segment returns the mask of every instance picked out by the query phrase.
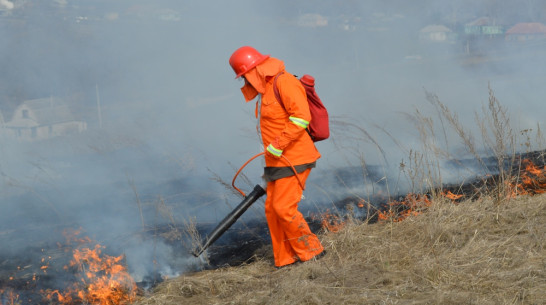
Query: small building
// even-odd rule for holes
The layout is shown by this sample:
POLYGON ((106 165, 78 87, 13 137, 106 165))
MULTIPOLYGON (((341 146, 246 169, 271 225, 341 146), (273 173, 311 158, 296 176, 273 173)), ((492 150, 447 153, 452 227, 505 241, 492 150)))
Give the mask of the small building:
POLYGON ((510 41, 514 41, 523 42, 528 41, 541 40, 546 39, 546 25, 539 23, 518 23, 512 27, 507 30, 505 34, 505 40, 510 41))
POLYGON ((80 133, 86 130, 87 126, 86 122, 75 119, 69 107, 68 101, 58 98, 51 97, 47 98, 28 100, 24 102, 16 108, 10 121, 3 123, 3 133, 10 137, 26 140, 35 140, 46 139, 54 137, 80 133))
POLYGON ((441 25, 430 25, 421 29, 419 33, 419 38, 421 41, 438 42, 452 42, 456 39, 456 34, 450 29, 445 26, 441 25))
POLYGON ((491 18, 487 17, 482 17, 468 23, 464 25, 464 32, 466 35, 489 36, 495 36, 504 34, 505 30, 504 26, 496 24, 495 20, 491 18))

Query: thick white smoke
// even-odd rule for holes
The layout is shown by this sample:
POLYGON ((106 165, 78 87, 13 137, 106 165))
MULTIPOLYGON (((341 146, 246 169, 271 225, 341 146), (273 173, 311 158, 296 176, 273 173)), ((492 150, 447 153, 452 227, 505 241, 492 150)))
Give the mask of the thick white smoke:
MULTIPOLYGON (((413 114, 416 107, 439 124, 437 112, 427 101, 425 91, 434 93, 470 127, 475 113, 488 98, 488 83, 502 103, 516 116, 517 131, 535 128, 546 114, 542 102, 546 93, 544 67, 544 44, 485 47, 476 56, 464 53, 463 44, 424 44, 419 41, 419 31, 431 24, 441 23, 457 29, 500 6, 477 10, 493 1, 377 1, 283 0, 279 1, 79 0, 0 0, 0 106, 5 119, 9 121, 15 108, 25 100, 54 96, 71 97, 75 112, 83 115, 89 126, 87 134, 37 143, 0 142, 0 246, 0 258, 28 253, 27 246, 55 243, 63 227, 80 227, 115 255, 124 253, 132 275, 139 281, 154 271, 166 275, 175 275, 191 264, 189 254, 162 241, 167 237, 177 237, 177 225, 190 218, 200 225, 218 223, 241 199, 231 193, 230 183, 237 168, 262 149, 255 132, 255 103, 245 103, 228 62, 231 52, 243 45, 252 45, 260 51, 283 60, 289 73, 315 75, 317 91, 334 121, 331 139, 316 144, 322 155, 308 182, 302 209, 313 211, 351 195, 366 197, 391 182, 390 194, 398 194, 412 169, 406 152, 421 145, 413 114)), ((545 20, 529 14, 541 12, 539 4, 535 10, 516 11, 524 5, 504 0, 503 13, 506 26, 527 20, 545 20)), ((247 191, 261 181, 261 160, 248 165, 235 184, 247 191)), ((263 219, 263 203, 257 201, 244 216, 263 219)), ((444 180, 459 178, 464 174, 451 169, 444 180)), ((457 147, 460 139, 450 136, 449 148, 457 147)), ((439 127, 436 134, 445 134, 439 127)))
POLYGON ((14 8, 14 3, 8 0, 0 0, 0 8, 6 9, 10 10, 14 8))

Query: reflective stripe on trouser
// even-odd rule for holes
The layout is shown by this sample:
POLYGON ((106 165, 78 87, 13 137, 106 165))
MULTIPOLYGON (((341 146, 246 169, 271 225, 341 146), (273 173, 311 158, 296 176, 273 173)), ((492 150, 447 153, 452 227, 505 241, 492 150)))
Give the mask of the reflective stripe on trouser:
MULTIPOLYGON (((303 216, 298 210, 298 204, 301 199, 302 191, 300 184, 295 176, 291 176, 267 183, 267 197, 265 203, 265 212, 271 236, 275 264, 277 267, 293 263, 298 259, 302 261, 307 261, 323 251, 323 248, 317 236, 311 232, 308 225, 303 216)), ((298 175, 304 184, 311 170, 312 169, 308 169, 298 175)))

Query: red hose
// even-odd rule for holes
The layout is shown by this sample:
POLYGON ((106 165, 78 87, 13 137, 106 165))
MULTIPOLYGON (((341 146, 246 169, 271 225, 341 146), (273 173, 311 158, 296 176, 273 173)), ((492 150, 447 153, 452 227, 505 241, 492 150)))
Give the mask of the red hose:
MULTIPOLYGON (((235 181, 237 177, 245 166, 253 160, 258 157, 265 154, 265 152, 261 152, 252 157, 242 165, 242 167, 238 170, 233 178, 232 183, 233 188, 235 189, 245 197, 246 197, 246 194, 241 190, 235 186, 235 181)), ((292 164, 286 157, 281 155, 282 158, 286 161, 293 171, 299 183, 304 191, 305 187, 298 174, 296 170, 292 164)))

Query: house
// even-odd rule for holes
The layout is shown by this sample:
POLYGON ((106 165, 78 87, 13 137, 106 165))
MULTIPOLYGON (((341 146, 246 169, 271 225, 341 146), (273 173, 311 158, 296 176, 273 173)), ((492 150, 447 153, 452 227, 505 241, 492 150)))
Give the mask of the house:
POLYGON ((421 29, 419 33, 419 38, 421 41, 438 42, 452 42, 456 39, 456 34, 450 29, 445 26, 441 25, 430 25, 421 29))
POLYGON ((487 17, 482 17, 468 23, 464 25, 464 33, 467 35, 479 35, 477 36, 484 35, 493 36, 500 35, 504 34, 504 27, 500 25, 497 25, 495 21, 491 18, 487 17))
POLYGON ((505 40, 510 41, 517 41, 522 42, 526 41, 539 40, 546 39, 546 25, 539 23, 518 23, 506 31, 505 36, 505 40))
POLYGON ((76 119, 70 110, 68 102, 59 98, 50 97, 25 101, 16 108, 10 121, 3 123, 3 130, 4 134, 10 137, 26 140, 37 140, 72 134, 80 133, 88 128, 86 122, 82 121, 76 119))
POLYGON ((468 35, 481 35, 482 33, 482 26, 484 26, 490 23, 490 18, 488 17, 482 17, 475 20, 464 25, 464 33, 468 35))

